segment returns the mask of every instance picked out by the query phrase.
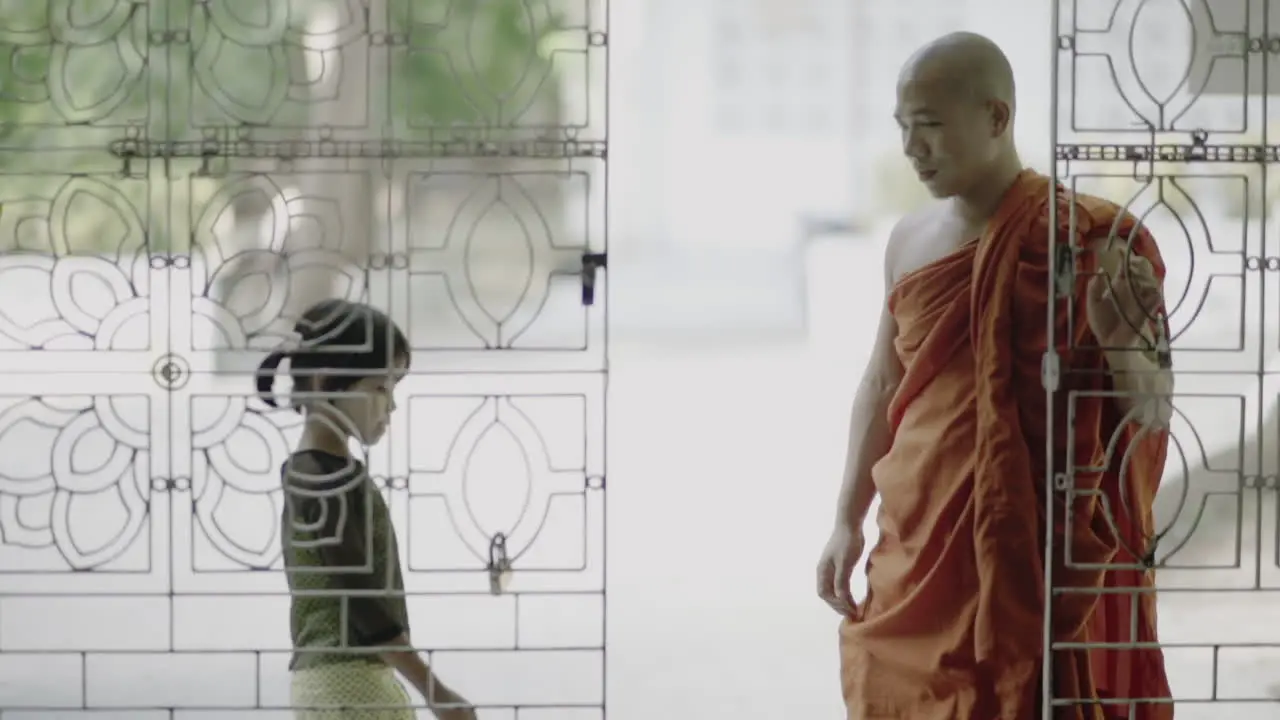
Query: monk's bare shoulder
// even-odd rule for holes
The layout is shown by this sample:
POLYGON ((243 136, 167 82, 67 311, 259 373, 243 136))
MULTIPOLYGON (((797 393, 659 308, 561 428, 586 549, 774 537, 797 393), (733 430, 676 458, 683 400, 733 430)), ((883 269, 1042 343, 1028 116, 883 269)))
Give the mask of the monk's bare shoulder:
POLYGON ((887 289, 892 288, 905 275, 911 272, 920 265, 918 259, 926 248, 922 247, 922 238, 928 238, 941 219, 940 205, 935 203, 905 215, 891 229, 885 253, 885 271, 888 284, 887 289))

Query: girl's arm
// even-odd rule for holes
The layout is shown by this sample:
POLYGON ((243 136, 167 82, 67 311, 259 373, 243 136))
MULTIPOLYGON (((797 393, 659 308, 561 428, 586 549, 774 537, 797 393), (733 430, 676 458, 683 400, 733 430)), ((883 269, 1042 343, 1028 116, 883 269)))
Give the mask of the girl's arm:
POLYGON ((411 643, 407 636, 402 635, 389 644, 410 649, 389 651, 379 654, 382 659, 423 695, 429 707, 434 708, 440 706, 467 705, 463 699, 439 680, 419 653, 411 649, 411 643))

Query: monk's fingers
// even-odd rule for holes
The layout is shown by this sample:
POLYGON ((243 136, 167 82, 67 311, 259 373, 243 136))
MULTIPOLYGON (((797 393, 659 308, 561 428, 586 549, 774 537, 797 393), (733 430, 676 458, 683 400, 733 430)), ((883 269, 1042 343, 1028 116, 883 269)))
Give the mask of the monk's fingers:
POLYGON ((849 616, 855 614, 856 610, 856 604, 852 597, 851 592, 833 587, 828 587, 825 592, 821 594, 824 600, 836 613, 849 616))
POLYGON ((828 561, 822 563, 819 567, 817 573, 817 595, 825 602, 832 604, 836 602, 835 591, 835 578, 836 574, 834 564, 828 561))
POLYGON ((826 599, 826 603, 835 613, 842 615, 846 615, 850 613, 845 608, 840 600, 836 598, 826 599))
POLYGON ((1103 274, 1095 274, 1090 280, 1088 284, 1088 294, 1091 299, 1096 301, 1104 299, 1107 295, 1109 291, 1109 279, 1103 274))
POLYGON ((1136 253, 1131 253, 1125 266, 1125 270, 1136 279, 1143 281, 1150 281, 1155 279, 1154 267, 1149 260, 1145 257, 1136 253))
POLYGON ((852 615, 856 609, 849 586, 849 580, 851 576, 842 572, 835 562, 827 561, 820 565, 817 573, 818 579, 817 595, 838 614, 847 615, 852 615))
POLYGON ((1160 291, 1160 287, 1150 284, 1148 286, 1144 286, 1139 294, 1142 299, 1142 307, 1147 310, 1148 314, 1155 315, 1157 310, 1165 303, 1165 293, 1160 291))
POLYGON ((839 614, 844 615, 851 614, 848 603, 843 599, 839 597, 836 590, 831 586, 827 586, 819 595, 826 604, 834 611, 839 614))
POLYGON ((846 582, 844 586, 836 589, 838 605, 838 611, 844 614, 852 616, 856 613, 856 603, 846 582))
POLYGON ((837 610, 843 614, 852 615, 856 610, 856 606, 851 589, 851 582, 854 568, 854 564, 846 557, 838 565, 833 584, 833 593, 837 603, 837 610))
POLYGON ((1096 275, 1110 277, 1113 283, 1121 279, 1142 282, 1154 282, 1156 278, 1154 267, 1147 258, 1134 252, 1126 252, 1118 249, 1099 256, 1096 275))
POLYGON ((1136 321, 1152 320, 1163 303, 1162 293, 1159 287, 1155 284, 1143 282, 1135 284, 1114 295, 1128 319, 1136 321))
POLYGON ((1160 282, 1150 261, 1141 255, 1133 254, 1127 264, 1121 268, 1121 277, 1128 286, 1138 295, 1144 295, 1151 289, 1159 290, 1160 282))

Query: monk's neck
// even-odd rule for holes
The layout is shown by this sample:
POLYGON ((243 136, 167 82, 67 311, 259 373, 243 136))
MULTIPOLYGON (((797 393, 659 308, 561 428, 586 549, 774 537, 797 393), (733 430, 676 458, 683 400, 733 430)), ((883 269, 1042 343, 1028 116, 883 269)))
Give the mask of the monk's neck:
POLYGON ((985 225, 995 214, 1006 194, 1024 170, 1020 159, 1015 155, 1002 162, 981 180, 974 185, 974 189, 954 198, 955 210, 967 225, 978 227, 985 225))

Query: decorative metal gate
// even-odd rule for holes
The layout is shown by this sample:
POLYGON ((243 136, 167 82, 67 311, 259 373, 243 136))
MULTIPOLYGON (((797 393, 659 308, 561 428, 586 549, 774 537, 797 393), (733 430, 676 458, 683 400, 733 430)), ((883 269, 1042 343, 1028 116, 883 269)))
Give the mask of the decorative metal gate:
POLYGON ((609 38, 602 0, 52 0, 0 13, 0 42, 11 61, 0 73, 0 717, 289 717, 287 593, 280 558, 279 468, 296 437, 301 417, 270 409, 253 399, 251 372, 305 303, 331 293, 386 308, 407 332, 415 353, 387 439, 368 458, 399 527, 414 641, 453 686, 482 708, 481 718, 584 720, 604 717, 606 51, 609 38), (479 70, 472 42, 523 43, 512 56, 539 63, 520 72, 479 70), (505 12, 480 28, 479 14, 501 4, 505 12))
MULTIPOLYGON (((1054 3, 1053 164, 1065 186, 1123 203, 1155 233, 1169 270, 1166 286, 1177 374, 1176 405, 1167 470, 1156 509, 1156 535, 1133 553, 1158 570, 1160 632, 1179 719, 1275 717, 1280 696, 1280 641, 1273 594, 1280 586, 1276 491, 1278 474, 1275 370, 1277 285, 1271 277, 1280 265, 1271 213, 1278 193, 1272 167, 1280 160, 1269 118, 1271 91, 1280 86, 1280 69, 1274 63, 1280 5, 1246 0, 1065 0, 1054 3)), ((1075 477, 1090 470, 1082 467, 1050 467, 1045 482, 1069 504, 1076 500, 1075 477)), ((1045 708, 1079 704, 1081 699, 1047 692, 1045 708)), ((1052 593, 1090 592, 1050 578, 1052 593)), ((1133 713, 1145 698, 1130 698, 1112 709, 1133 713)))

